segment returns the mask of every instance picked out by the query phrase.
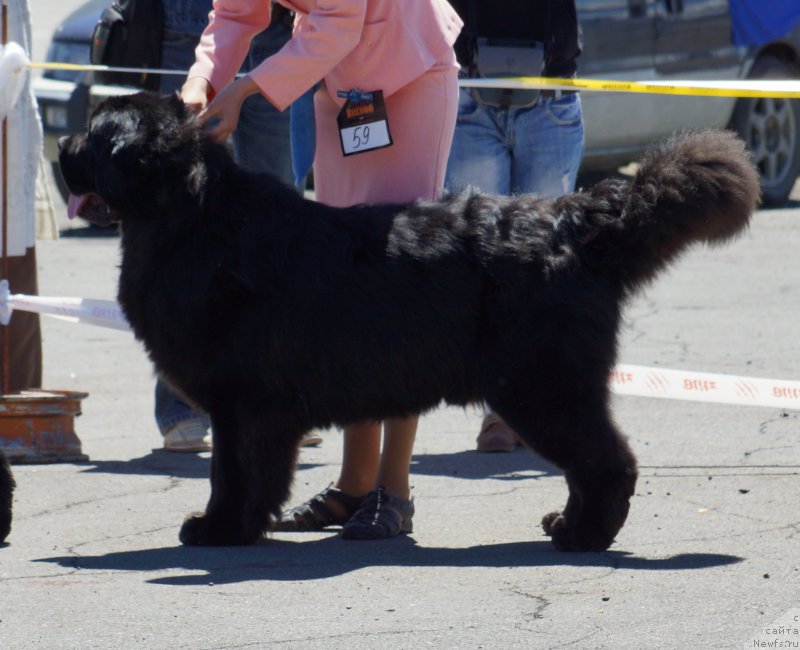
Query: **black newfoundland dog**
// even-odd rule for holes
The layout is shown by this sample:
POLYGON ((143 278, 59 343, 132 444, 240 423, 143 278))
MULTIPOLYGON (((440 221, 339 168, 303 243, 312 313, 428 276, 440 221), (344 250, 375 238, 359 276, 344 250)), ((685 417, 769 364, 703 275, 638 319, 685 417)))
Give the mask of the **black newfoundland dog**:
POLYGON ((210 498, 204 514, 191 515, 183 524, 179 539, 189 545, 249 544, 266 532, 288 496, 300 437, 307 429, 420 413, 445 403, 463 405, 484 400, 516 430, 528 446, 564 470, 570 493, 564 511, 545 515, 542 526, 559 550, 606 550, 625 521, 637 476, 636 459, 609 413, 609 376, 615 361, 621 309, 627 298, 693 242, 724 242, 744 230, 759 198, 759 183, 742 143, 726 131, 680 136, 648 154, 633 180, 606 180, 590 190, 554 199, 466 192, 435 202, 333 208, 305 199, 269 175, 253 175, 236 166, 226 149, 205 138, 177 96, 136 95, 106 100, 92 115, 88 131, 61 140, 60 169, 72 194, 71 211, 99 224, 121 223, 122 259, 118 298, 138 338, 142 340, 160 374, 210 414, 214 427, 210 498))

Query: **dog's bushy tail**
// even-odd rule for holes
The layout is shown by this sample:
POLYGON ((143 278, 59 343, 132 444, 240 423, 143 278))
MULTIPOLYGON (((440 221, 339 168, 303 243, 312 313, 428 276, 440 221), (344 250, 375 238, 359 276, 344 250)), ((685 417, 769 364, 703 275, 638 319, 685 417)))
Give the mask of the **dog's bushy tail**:
POLYGON ((647 153, 632 181, 604 181, 591 190, 592 203, 601 206, 598 213, 585 215, 592 225, 584 240, 584 251, 598 268, 615 274, 630 290, 650 280, 678 254, 694 243, 720 244, 729 240, 745 230, 760 198, 759 178, 743 142, 730 131, 708 131, 676 135, 647 153))

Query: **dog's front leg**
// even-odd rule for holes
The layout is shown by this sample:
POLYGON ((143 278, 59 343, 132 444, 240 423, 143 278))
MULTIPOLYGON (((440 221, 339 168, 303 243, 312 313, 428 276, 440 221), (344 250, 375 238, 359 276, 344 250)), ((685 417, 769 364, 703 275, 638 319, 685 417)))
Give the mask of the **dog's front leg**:
POLYGON ((264 415, 239 412, 234 418, 212 413, 213 447, 211 470, 211 494, 205 513, 190 514, 181 528, 180 539, 183 544, 220 546, 253 544, 269 529, 270 517, 279 515, 282 503, 287 499, 296 456, 297 442, 302 434, 298 430, 286 435, 287 429, 264 415))
POLYGON ((212 453, 210 477, 211 493, 205 512, 190 514, 184 522, 179 537, 182 544, 194 546, 219 546, 249 544, 256 540, 257 534, 245 535, 242 529, 242 509, 246 493, 244 474, 237 451, 238 433, 234 416, 228 414, 212 413, 212 453))

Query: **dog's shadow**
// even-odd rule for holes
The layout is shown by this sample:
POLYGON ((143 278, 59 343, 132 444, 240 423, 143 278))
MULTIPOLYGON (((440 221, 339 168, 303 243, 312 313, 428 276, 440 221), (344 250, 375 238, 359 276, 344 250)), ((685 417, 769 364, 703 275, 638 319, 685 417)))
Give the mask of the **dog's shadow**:
POLYGON ((155 449, 150 453, 143 456, 126 460, 88 461, 81 472, 92 473, 128 475, 167 475, 182 478, 208 478, 210 469, 210 454, 182 453, 167 452, 162 449, 155 449))
POLYGON ((415 454, 412 459, 411 471, 412 475, 426 475, 447 476, 460 479, 475 480, 489 478, 508 481, 555 476, 563 476, 562 470, 525 448, 521 447, 512 452, 504 453, 482 453, 472 450, 441 454, 415 454))
POLYGON ((188 586, 240 583, 254 581, 303 581, 335 577, 368 567, 445 568, 501 568, 551 566, 604 567, 616 569, 658 571, 697 570, 735 564, 744 559, 736 556, 710 553, 690 553, 661 558, 649 558, 634 555, 624 551, 608 551, 601 553, 566 553, 555 551, 549 541, 513 542, 458 548, 420 547, 411 537, 399 537, 384 541, 366 543, 341 540, 337 535, 321 539, 304 541, 269 539, 252 546, 217 548, 185 547, 169 547, 118 552, 92 556, 66 556, 43 558, 35 561, 51 563, 74 570, 160 572, 183 570, 191 574, 154 578, 147 581, 153 584, 188 586))
MULTIPOLYGON (((154 449, 148 454, 140 457, 127 460, 95 461, 88 461, 82 471, 88 473, 100 473, 130 475, 164 475, 182 478, 189 478, 208 479, 210 470, 210 453, 181 453, 169 452, 162 449, 154 449)), ((297 465, 298 470, 321 466, 322 464, 304 462, 297 465)))
MULTIPOLYGON (((559 469, 526 449, 520 448, 513 452, 494 454, 479 453, 473 450, 441 454, 415 454, 412 460, 411 475, 442 476, 471 480, 490 478, 502 480, 517 480, 563 475, 559 469)), ((165 475, 183 478, 208 479, 210 468, 210 454, 180 453, 168 452, 162 449, 153 449, 149 454, 128 460, 90 461, 83 465, 82 472, 130 475, 165 475)), ((328 464, 310 462, 302 457, 297 466, 298 471, 319 467, 328 464)))

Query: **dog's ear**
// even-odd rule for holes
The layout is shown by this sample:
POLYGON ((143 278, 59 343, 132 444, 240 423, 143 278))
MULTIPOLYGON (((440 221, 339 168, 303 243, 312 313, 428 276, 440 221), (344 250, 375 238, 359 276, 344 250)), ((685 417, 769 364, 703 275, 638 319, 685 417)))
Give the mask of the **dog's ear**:
POLYGON ((199 129, 195 124, 196 116, 183 102, 178 93, 160 96, 142 93, 148 101, 144 106, 130 112, 130 122, 127 127, 118 131, 111 139, 111 156, 114 163, 128 169, 151 173, 165 170, 173 164, 192 158, 184 155, 186 147, 193 148, 199 139, 199 129))
POLYGON ((152 206, 166 198, 167 187, 184 187, 189 195, 199 195, 204 183, 205 173, 200 154, 201 133, 194 114, 182 101, 179 95, 158 95, 154 93, 141 93, 114 99, 92 117, 91 131, 100 162, 96 167, 97 185, 111 207, 137 205, 147 202, 152 206))

